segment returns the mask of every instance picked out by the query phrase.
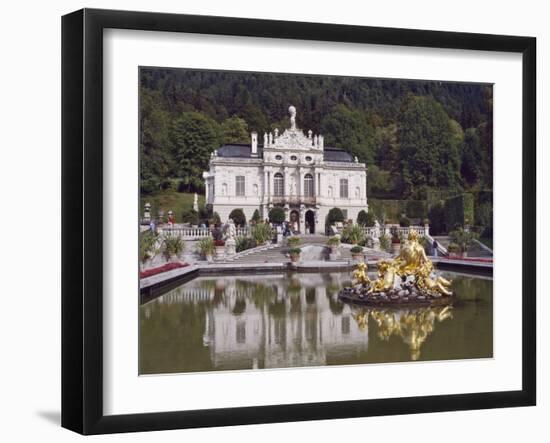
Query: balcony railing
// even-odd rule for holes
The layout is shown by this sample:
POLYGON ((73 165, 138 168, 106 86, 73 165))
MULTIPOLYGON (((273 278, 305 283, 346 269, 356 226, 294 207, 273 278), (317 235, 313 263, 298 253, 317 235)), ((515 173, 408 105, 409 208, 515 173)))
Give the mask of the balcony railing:
POLYGON ((275 204, 303 204, 316 205, 316 196, 303 196, 297 195, 299 196, 271 196, 270 201, 275 204))

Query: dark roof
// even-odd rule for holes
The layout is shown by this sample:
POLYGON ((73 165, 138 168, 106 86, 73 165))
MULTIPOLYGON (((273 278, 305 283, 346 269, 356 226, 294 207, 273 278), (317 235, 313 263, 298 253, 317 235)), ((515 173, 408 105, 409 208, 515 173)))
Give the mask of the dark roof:
MULTIPOLYGON (((228 144, 219 148, 217 153, 219 157, 232 158, 251 158, 251 144, 228 144)), ((260 146, 258 146, 258 157, 262 157, 263 148, 260 146)))
POLYGON ((341 162, 353 162, 354 160, 353 156, 347 152, 341 149, 333 147, 324 147, 324 161, 341 162))
MULTIPOLYGON (((221 146, 218 150, 218 157, 227 158, 251 158, 251 144, 238 144, 229 144, 221 146)), ((324 160, 335 162, 354 162, 353 156, 340 148, 330 147, 324 147, 324 160)), ((258 145, 258 156, 260 159, 263 155, 263 147, 258 145)))

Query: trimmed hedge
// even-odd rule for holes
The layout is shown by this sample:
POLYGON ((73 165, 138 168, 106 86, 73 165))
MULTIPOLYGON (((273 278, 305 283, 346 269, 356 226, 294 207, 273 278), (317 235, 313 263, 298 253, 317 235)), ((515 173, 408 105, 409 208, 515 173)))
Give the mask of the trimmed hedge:
POLYGON ((470 193, 466 193, 450 198, 445 201, 445 214, 446 226, 448 230, 453 230, 457 226, 472 225, 474 222, 474 196, 470 193))
POLYGON ((372 211, 367 213, 365 210, 361 210, 358 214, 357 219, 356 221, 358 225, 363 226, 371 227, 375 226, 375 223, 376 219, 372 211))
POLYGON ((341 209, 336 207, 331 209, 330 209, 327 215, 326 220, 326 225, 328 226, 332 225, 337 222, 343 222, 345 219, 344 215, 341 209))
POLYGON ((425 200, 394 200, 376 199, 372 198, 368 200, 369 206, 369 213, 372 211, 376 217, 383 223, 385 217, 385 222, 397 223, 403 214, 410 218, 414 218, 423 219, 428 217, 428 202, 425 200))
POLYGON ((284 222, 286 217, 284 209, 280 207, 274 207, 269 211, 268 216, 269 220, 271 223, 280 224, 284 222))
POLYGON ((232 219, 235 225, 240 226, 246 226, 246 217, 243 210, 244 209, 238 208, 234 209, 233 209, 229 215, 229 219, 232 219))

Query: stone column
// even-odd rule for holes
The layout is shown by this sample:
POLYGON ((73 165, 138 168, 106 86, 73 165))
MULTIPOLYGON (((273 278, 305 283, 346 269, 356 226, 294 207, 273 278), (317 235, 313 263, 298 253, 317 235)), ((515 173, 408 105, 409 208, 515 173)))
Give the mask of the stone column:
POLYGON ((305 226, 305 207, 302 203, 300 206, 299 213, 299 230, 300 234, 304 234, 306 233, 305 226))
POLYGON ((269 200, 269 174, 264 168, 264 181, 262 189, 262 194, 263 192, 262 199, 263 203, 267 203, 269 200))
POLYGON ((300 166, 299 171, 299 183, 297 187, 297 195, 302 197, 302 199, 305 195, 304 188, 304 172, 302 168, 300 166))

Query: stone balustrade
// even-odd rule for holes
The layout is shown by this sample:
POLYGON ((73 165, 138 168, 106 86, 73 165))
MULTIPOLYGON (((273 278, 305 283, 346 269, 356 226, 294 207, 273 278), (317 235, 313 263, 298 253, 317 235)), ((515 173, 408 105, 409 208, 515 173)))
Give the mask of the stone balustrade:
MULTIPOLYGON (((157 228, 158 233, 162 236, 178 236, 185 240, 196 240, 211 236, 211 232, 209 228, 193 227, 176 226, 170 227, 166 226, 162 226, 157 228)), ((236 230, 236 236, 244 236, 248 235, 250 231, 249 228, 244 227, 237 227, 236 230)))
POLYGON ((387 224, 383 226, 365 227, 364 230, 365 235, 372 238, 378 238, 383 235, 391 236, 394 231, 397 235, 397 236, 406 238, 411 230, 415 231, 421 236, 429 236, 429 225, 419 225, 406 227, 402 227, 398 225, 387 224))

